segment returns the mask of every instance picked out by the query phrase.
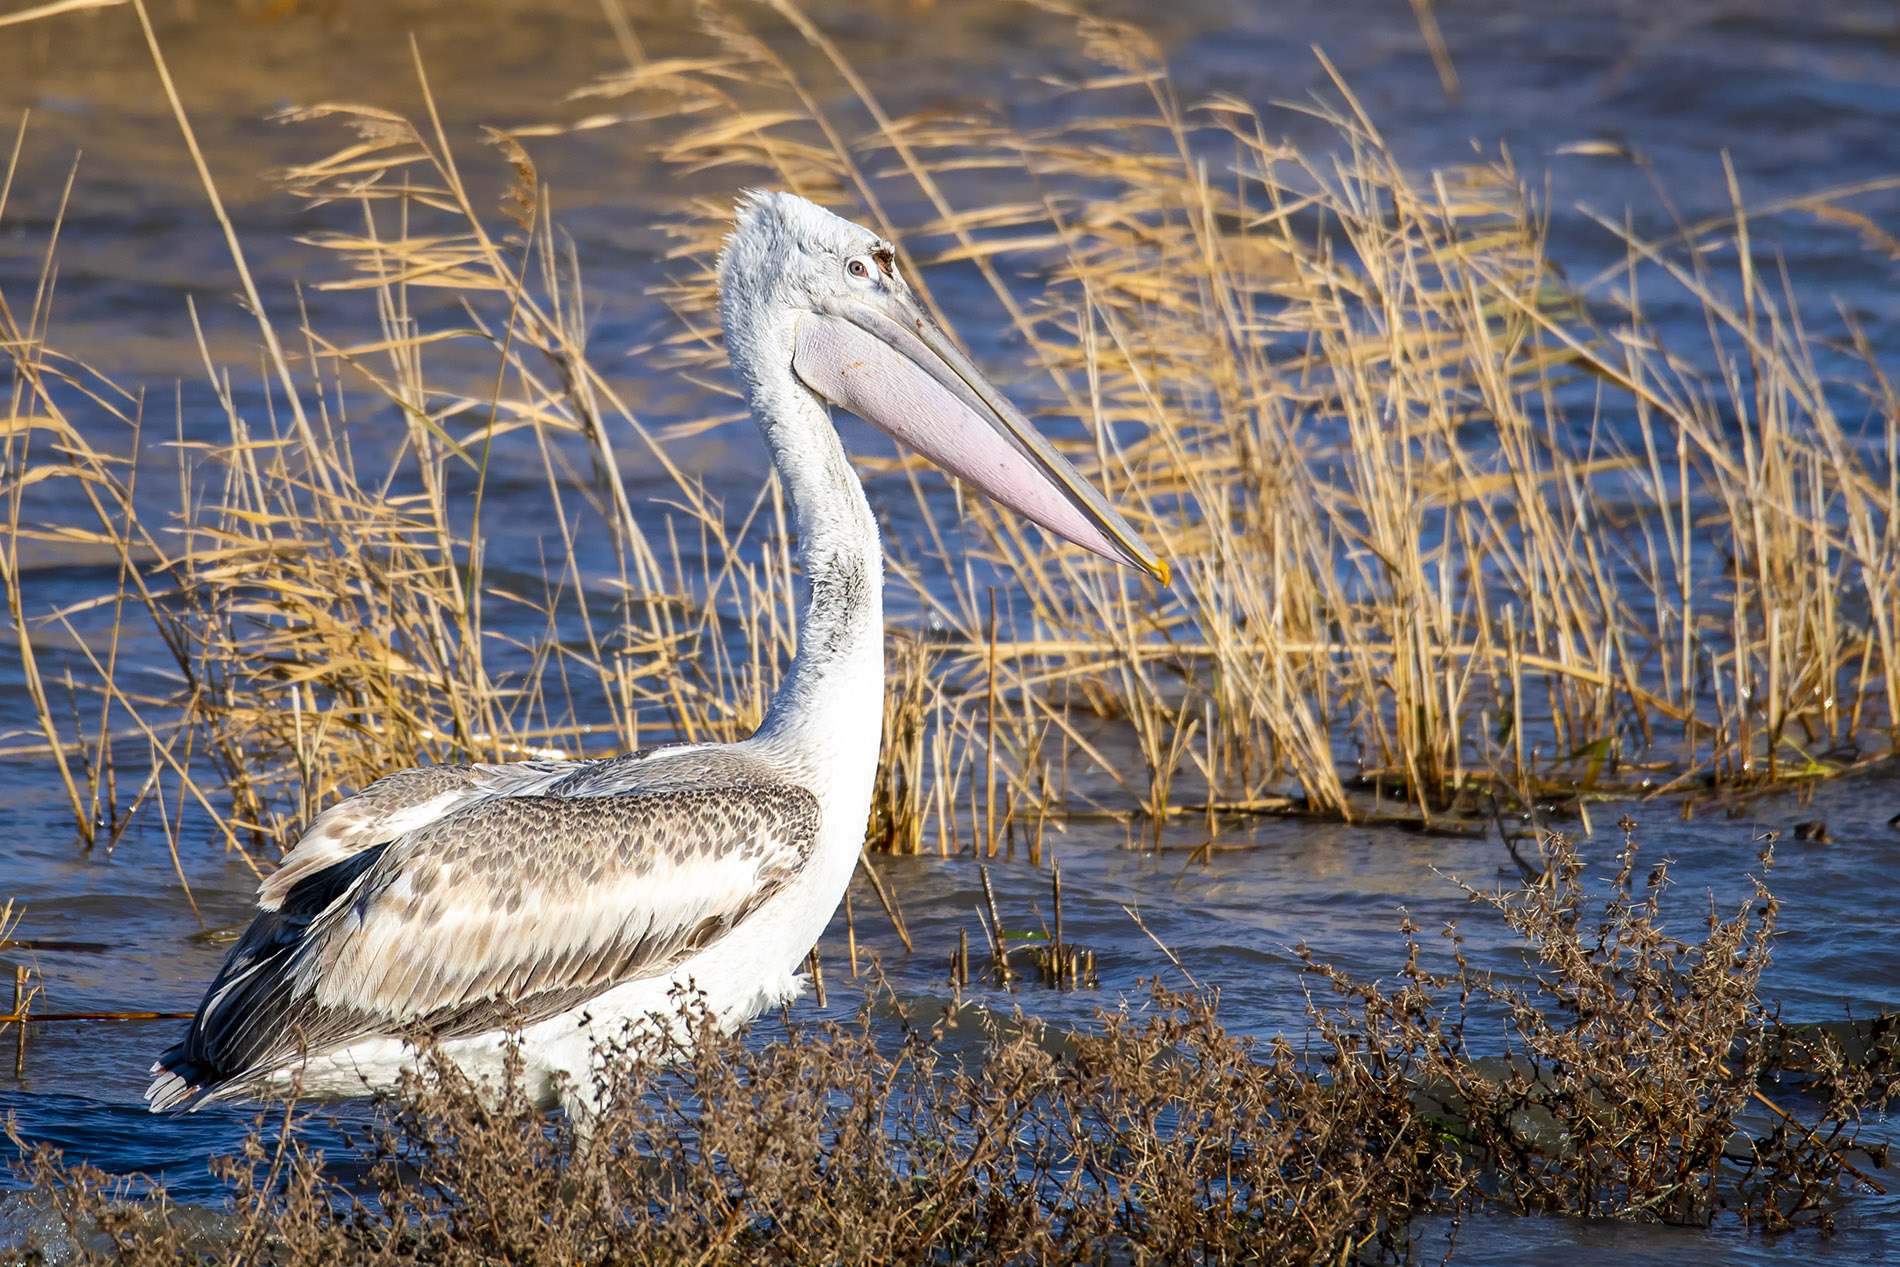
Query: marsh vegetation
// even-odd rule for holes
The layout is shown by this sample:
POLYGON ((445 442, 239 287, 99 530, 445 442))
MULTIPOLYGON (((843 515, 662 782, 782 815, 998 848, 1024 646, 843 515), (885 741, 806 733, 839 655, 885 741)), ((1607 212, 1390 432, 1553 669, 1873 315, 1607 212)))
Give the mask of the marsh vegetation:
POLYGON ((74 1245, 115 1263, 171 1263, 202 1255, 278 1263, 1343 1262, 1415 1257, 1419 1218, 1489 1209, 1704 1224, 1721 1214, 1774 1230, 1830 1223, 1845 1185, 1871 1181, 1872 1156, 1856 1149, 1860 1114, 1886 1105, 1896 1067, 1890 1034, 1852 1054, 1834 1037, 1781 1030, 1756 994, 1776 915, 1765 887, 1685 941, 1664 928, 1668 866, 1645 869, 1627 836, 1616 876, 1592 893, 1574 849, 1555 837, 1544 882, 1517 894, 1467 890, 1521 936, 1537 968, 1529 986, 1501 983, 1466 962, 1455 925, 1437 948, 1402 929, 1404 966, 1390 981, 1361 981, 1306 954, 1311 1029, 1302 1045, 1230 1035, 1210 994, 1155 986, 1141 1011, 1101 1011, 1091 1032, 1055 1031, 1029 1017, 953 1007, 920 1016, 874 984, 854 1024, 789 1025, 763 1044, 724 1035, 684 997, 676 1047, 623 1053, 603 1071, 619 1098, 585 1134, 536 1110, 516 1079, 477 1087, 446 1064, 429 1065, 389 1101, 340 1182, 336 1163, 298 1141, 296 1105, 265 1114, 243 1155, 219 1163, 235 1204, 217 1220, 174 1210, 160 1191, 123 1202, 124 1183, 40 1149, 30 1160, 38 1196, 74 1245), (1758 1090, 1770 1071, 1798 1076, 1805 1125, 1758 1090), (1505 1055, 1479 1054, 1467 1036, 1484 1016, 1502 1024, 1505 1055), (959 1026, 979 1036, 946 1051, 959 1026))
MULTIPOLYGON (((1058 10, 1092 69, 1061 86, 1062 110, 1029 125, 993 110, 894 115, 826 31, 790 1, 704 7, 695 55, 646 58, 577 90, 586 115, 465 145, 425 111, 324 104, 285 115, 316 157, 281 175, 287 194, 321 211, 308 287, 355 301, 355 320, 331 326, 261 294, 201 163, 255 333, 251 365, 198 340, 219 425, 60 350, 58 220, 46 226, 36 284, 0 295, 8 400, 0 410, 1 578, 34 730, 5 744, 58 782, 79 840, 109 849, 136 821, 177 851, 208 834, 261 875, 297 826, 339 795, 414 762, 586 755, 749 732, 793 650, 796 581, 783 498, 723 499, 678 453, 737 414, 712 313, 711 265, 738 187, 773 184, 842 208, 891 237, 924 298, 946 274, 978 282, 991 306, 969 341, 1176 567, 1165 591, 1052 543, 905 458, 865 458, 894 587, 883 763, 867 849, 1031 860, 1069 823, 1109 817, 1152 845, 1173 825, 1204 842, 1256 815, 1534 830, 1616 798, 1723 807, 1890 762, 1900 711, 1899 396, 1854 311, 1820 334, 1802 318, 1801 282, 1755 242, 1773 216, 1833 216, 1893 249, 1846 188, 1703 220, 1652 238, 1606 216, 1621 261, 1593 275, 1552 257, 1547 205, 1502 150, 1424 172, 1402 162, 1344 75, 1299 109, 1330 138, 1317 150, 1283 142, 1266 102, 1185 99, 1141 30, 1058 10), (703 417, 651 425, 592 338, 587 273, 533 160, 539 132, 615 127, 674 179, 665 327, 639 353, 706 393, 703 417), (105 583, 48 614, 26 559, 83 551, 105 583), (492 566, 489 543, 533 518, 541 567, 492 566)), ((1232 1037, 1213 998, 1190 990, 1059 1036, 1031 1017, 911 1015, 874 990, 860 1027, 795 1025, 763 1044, 710 1038, 671 1072, 628 1061, 622 1108, 584 1148, 506 1094, 488 1101, 439 1074, 387 1109, 349 1188, 276 1117, 229 1170, 236 1211, 211 1234, 42 1154, 41 1194, 134 1261, 171 1261, 197 1244, 285 1261, 882 1261, 899 1245, 922 1260, 1349 1260, 1410 1253, 1416 1219, 1480 1209, 1822 1227, 1875 1162, 1852 1148, 1859 1118, 1886 1105, 1887 1048, 1779 1026, 1759 987, 1777 912, 1765 890, 1682 941, 1663 930, 1665 874, 1625 858, 1604 895, 1561 839, 1537 848, 1520 885, 1471 897, 1530 949, 1532 983, 1500 983, 1409 926, 1388 979, 1305 963, 1313 997, 1304 1041, 1232 1037), (991 1027, 966 1061, 943 1050, 951 1023, 991 1027), (1800 1083, 1798 1105, 1763 1107, 1768 1075, 1800 1083)))
MULTIPOLYGON (((1826 777, 1886 756, 1896 716, 1893 394, 1865 339, 1818 341, 1791 314, 1788 279, 1759 270, 1745 209, 1661 243, 1628 238, 1625 267, 1586 290, 1549 261, 1534 198, 1504 157, 1420 175, 1404 171, 1344 82, 1322 112, 1337 141, 1324 157, 1285 149, 1245 102, 1180 105, 1157 50, 1132 29, 1075 19, 1103 76, 1074 86, 1074 122, 1028 134, 984 116, 894 120, 804 15, 782 6, 777 37, 814 41, 856 98, 800 79, 743 12, 710 11, 706 59, 651 62, 582 90, 643 123, 665 162, 731 187, 771 183, 859 209, 897 242, 926 296, 932 270, 959 262, 989 283, 1024 363, 1020 394, 1079 426, 1069 449, 1167 547, 1178 579, 1155 593, 970 502, 946 525, 915 462, 868 463, 890 503, 919 502, 890 538, 890 572, 909 597, 894 638, 885 787, 873 848, 984 849, 1075 805, 1078 783, 1104 808, 1152 819, 1290 808, 1354 818, 1374 790, 1423 817, 1606 793, 1683 796, 1826 777), (1647 320, 1645 302, 1699 305, 1708 345, 1674 350, 1647 320)), ((440 131, 379 109, 329 106, 290 116, 350 143, 286 174, 293 195, 360 209, 361 228, 316 235, 335 263, 311 284, 361 293, 363 329, 315 330, 255 303, 270 417, 227 408, 224 440, 183 446, 170 523, 139 502, 140 454, 170 438, 161 408, 58 354, 53 285, 9 301, 8 511, 13 545, 79 543, 121 561, 70 688, 41 674, 30 637, 17 644, 49 757, 87 840, 170 785, 234 847, 260 851, 329 798, 406 762, 625 749, 659 736, 731 736, 749 731, 790 651, 793 573, 781 500, 724 506, 681 469, 590 360, 582 278, 520 138, 458 155, 440 131), (543 484, 551 540, 544 576, 498 580, 484 572, 484 493, 500 469, 543 484), (183 687, 157 693, 120 680, 116 635, 127 620, 151 627, 183 687), (618 475, 628 449, 676 475, 657 514, 633 507, 618 475), (475 204, 462 170, 507 162, 516 181, 501 214, 475 204), (151 749, 136 776, 117 768, 130 736, 151 749)), ((708 271, 730 207, 704 198, 674 216, 677 331, 647 353, 708 374, 721 365, 708 271)), ((74 630, 79 611, 37 616, 16 562, 4 574, 15 626, 74 630)))

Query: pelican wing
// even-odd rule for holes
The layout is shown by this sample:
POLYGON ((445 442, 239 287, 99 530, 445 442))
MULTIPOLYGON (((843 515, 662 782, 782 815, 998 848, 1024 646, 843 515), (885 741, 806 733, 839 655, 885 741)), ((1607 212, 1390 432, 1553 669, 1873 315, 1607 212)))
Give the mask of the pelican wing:
POLYGON ((231 1088, 301 1058, 381 1035, 453 1038, 557 1016, 624 982, 661 974, 730 930, 795 874, 815 843, 819 820, 817 799, 805 788, 730 761, 688 761, 654 762, 651 776, 621 759, 577 769, 536 794, 480 796, 383 843, 358 846, 288 887, 253 923, 208 991, 185 1041, 162 1058, 152 1093, 155 1109, 231 1088))
POLYGON ((310 825, 277 868, 260 885, 258 903, 262 910, 276 911, 294 887, 310 877, 369 848, 380 846, 468 805, 497 796, 534 794, 575 773, 577 762, 536 761, 510 764, 460 764, 417 767, 394 772, 324 811, 310 825))

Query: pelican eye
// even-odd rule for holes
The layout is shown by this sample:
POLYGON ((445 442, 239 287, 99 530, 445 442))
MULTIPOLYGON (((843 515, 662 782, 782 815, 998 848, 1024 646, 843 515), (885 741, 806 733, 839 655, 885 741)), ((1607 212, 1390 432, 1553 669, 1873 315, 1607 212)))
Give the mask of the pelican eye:
POLYGON ((848 272, 853 276, 859 278, 868 278, 870 274, 870 269, 863 257, 854 257, 847 264, 848 272))

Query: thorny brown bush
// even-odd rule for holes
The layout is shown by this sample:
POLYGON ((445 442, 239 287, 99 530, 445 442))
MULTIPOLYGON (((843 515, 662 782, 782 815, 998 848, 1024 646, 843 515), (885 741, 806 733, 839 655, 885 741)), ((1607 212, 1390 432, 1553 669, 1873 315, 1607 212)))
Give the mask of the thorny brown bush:
POLYGON ((942 1042, 945 1024, 891 1035, 867 1008, 857 1025, 794 1026, 784 1038, 754 1048, 694 1017, 670 1067, 626 1054, 611 1064, 623 1094, 584 1136, 534 1110, 513 1079, 492 1095, 438 1063, 386 1103, 377 1138, 362 1145, 371 1191, 353 1194, 326 1177, 323 1155, 258 1136, 220 1172, 232 1180, 236 1217, 213 1246, 200 1223, 155 1216, 152 1205, 113 1204, 106 1176, 39 1153, 34 1177, 78 1233, 110 1235, 124 1264, 171 1262, 194 1253, 295 1263, 390 1262, 581 1263, 1330 1262, 1358 1250, 1402 1254, 1410 1220, 1460 1188, 1459 1160, 1410 1104, 1399 1064, 1335 1087, 1284 1041, 1262 1050, 1223 1031, 1210 1002, 1157 990, 1153 1016, 1106 1015, 1100 1034, 1060 1038, 1021 1018, 993 1020, 979 1059, 962 1063, 942 1042))
POLYGON ((1853 1061, 1821 1032, 1788 1033, 1779 1047, 1761 1041, 1770 1028, 1758 992, 1779 908, 1761 879, 1726 919, 1711 900, 1699 942, 1669 934, 1662 919, 1670 878, 1666 859, 1642 875, 1628 817, 1617 870, 1601 898, 1584 881, 1585 864, 1566 837, 1550 837, 1543 876, 1517 891, 1465 889, 1471 901, 1495 911, 1527 946, 1528 980, 1519 985, 1478 970, 1466 959, 1456 924, 1445 929, 1457 970, 1442 977, 1425 970, 1415 927, 1405 927, 1410 953, 1397 990, 1354 981, 1336 970, 1307 963, 1373 1024, 1368 1050, 1381 1057, 1394 1048, 1421 1053, 1418 1103, 1484 1159, 1485 1202, 1518 1213, 1542 1212, 1707 1224, 1721 1208, 1772 1229, 1811 1221, 1827 1226, 1843 1174, 1860 1175, 1847 1160, 1863 1106, 1885 1104, 1889 1088, 1867 1056, 1853 1061), (1797 1055, 1809 1077, 1804 1103, 1818 1103, 1823 1130, 1811 1131, 1760 1091, 1764 1075, 1794 1066, 1797 1055), (1482 1018, 1502 1034, 1502 1055, 1480 1058, 1473 1053, 1499 1045, 1473 1030, 1482 1018), (1748 1135, 1750 1112, 1769 1128, 1763 1139, 1748 1135))
POLYGON ((1213 997, 1154 987, 1146 1009, 1103 1011, 1097 1032, 1075 1035, 968 1007, 929 1019, 880 986, 853 1024, 795 1024, 767 1043, 720 1034, 691 1007, 670 1051, 616 1052, 607 1066, 618 1098, 584 1137, 532 1108, 515 1077, 481 1089, 439 1064, 384 1103, 375 1137, 359 1145, 369 1184, 351 1190, 288 1130, 217 1166, 232 1185, 232 1213, 222 1221, 178 1218, 158 1199, 124 1204, 107 1177, 41 1149, 30 1162, 39 1191, 77 1235, 112 1238, 121 1263, 177 1262, 180 1256, 293 1263, 1336 1262, 1413 1257, 1416 1216, 1490 1210, 1709 1223, 1725 1210, 1756 1226, 1827 1225, 1858 1171, 1849 1156, 1862 1109, 1885 1104, 1888 1082, 1838 1040, 1774 1027, 1757 994, 1777 911, 1761 881, 1727 919, 1712 907, 1696 942, 1665 931, 1666 864, 1641 875, 1628 837, 1606 892, 1593 896, 1574 846, 1551 837, 1544 877, 1514 892, 1466 890, 1522 937, 1529 975, 1518 983, 1472 965, 1449 927, 1451 972, 1434 974, 1416 928, 1406 925, 1407 960, 1392 982, 1358 980, 1303 953, 1305 970, 1337 995, 1312 1004, 1304 1044, 1228 1034, 1213 997), (1810 1083, 1804 1126, 1760 1097, 1759 1080, 1798 1050, 1810 1083), (951 1029, 975 1024, 980 1043, 952 1043, 951 1029))

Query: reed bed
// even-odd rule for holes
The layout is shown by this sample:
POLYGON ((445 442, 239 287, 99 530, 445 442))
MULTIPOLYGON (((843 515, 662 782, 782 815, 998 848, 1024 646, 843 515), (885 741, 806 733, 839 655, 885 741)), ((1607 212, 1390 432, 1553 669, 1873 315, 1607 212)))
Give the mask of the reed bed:
MULTIPOLYGON (((892 119, 832 44, 789 2, 765 6, 827 61, 840 85, 802 80, 770 41, 731 17, 712 24, 724 56, 709 65, 649 65, 589 90, 694 121, 661 152, 685 168, 786 185, 864 212, 905 245, 915 273, 960 269, 985 281, 1027 368, 1023 387, 1050 415, 1084 421, 1076 451, 1178 562, 1178 581, 1165 595, 1039 540, 978 504, 965 509, 1015 615, 997 636, 991 595, 938 539, 896 543, 894 568, 951 636, 944 650, 972 688, 956 715, 965 754, 1005 752, 1017 798, 1034 804, 1078 757, 1121 784, 1122 803, 1151 818, 1284 806, 1352 817, 1367 812, 1359 792, 1388 780, 1426 816, 1484 804, 1796 784, 1890 754, 1895 713, 1894 398, 1872 350, 1855 330, 1827 343, 1803 329, 1791 282, 1757 257, 1739 191, 1732 218, 1649 243, 1604 219, 1625 250, 1624 268, 1595 288, 1570 284, 1546 254, 1546 216, 1506 156, 1422 175, 1407 171, 1342 80, 1333 101, 1306 104, 1336 135, 1332 152, 1306 155, 1273 141, 1269 118, 1239 100, 1182 105, 1157 50, 1136 30, 1068 14, 1103 74, 1068 85, 1064 125, 1027 132, 989 116, 892 119), (1705 316, 1705 346, 1670 347, 1647 306, 1688 301, 1705 316), (1122 722, 1115 758, 1080 717, 1122 722)), ((675 300, 695 324, 689 346, 716 360, 705 272, 684 279, 675 300)), ((724 214, 715 203, 681 228, 685 257, 707 259, 724 214)), ((997 847, 987 787, 975 840, 997 847)), ((1835 191, 1782 210, 1828 208, 1854 191, 1835 191)))
MULTIPOLYGON (((1546 212, 1505 156, 1423 174, 1406 169, 1342 80, 1332 98, 1299 106, 1334 130, 1330 152, 1305 154, 1274 141, 1271 115, 1234 99, 1184 105, 1140 32, 1059 10, 1101 72, 1065 86, 1065 124, 1027 131, 990 115, 897 117, 791 0, 706 8, 704 55, 648 62, 579 91, 681 174, 677 215, 672 331, 648 357, 719 381, 709 266, 737 187, 791 187, 879 226, 927 298, 949 278, 988 290, 1019 393, 1177 565, 1169 590, 1123 576, 961 496, 910 460, 865 463, 878 498, 916 500, 918 532, 890 534, 888 566, 899 595, 873 848, 1040 852, 1047 824, 1082 811, 1152 822, 1286 809, 1363 818, 1390 795, 1424 818, 1611 795, 1697 795, 1799 785, 1887 757, 1896 719, 1895 393, 1864 337, 1822 339, 1803 328, 1792 283, 1757 258, 1746 211, 1650 243, 1605 220, 1626 247, 1624 268, 1594 286, 1573 285, 1547 256, 1546 212), (1706 343, 1671 347, 1647 315, 1663 293, 1704 313, 1706 343)), ((346 146, 287 174, 288 192, 341 213, 313 242, 337 264, 311 283, 362 295, 363 329, 328 332, 263 304, 199 159, 259 326, 263 377, 250 393, 204 348, 219 427, 129 392, 56 351, 56 232, 39 286, 0 305, 9 394, 0 452, 9 527, 0 574, 39 733, 13 742, 52 761, 82 837, 115 839, 134 814, 200 818, 262 870, 291 827, 337 795, 415 760, 503 760, 744 734, 794 649, 792 544, 777 487, 727 506, 674 462, 677 442, 737 413, 730 401, 664 435, 643 424, 592 359, 580 263, 564 247, 524 129, 483 156, 458 155, 435 121, 329 105, 295 114, 304 127, 352 130, 346 146), (540 575, 491 575, 489 489, 501 467, 539 481, 540 575), (19 562, 23 543, 114 560, 116 586, 49 616, 19 562), (514 175, 502 215, 476 205, 459 164, 503 162, 514 175), (664 505, 632 504, 627 463, 661 479, 664 505)))

